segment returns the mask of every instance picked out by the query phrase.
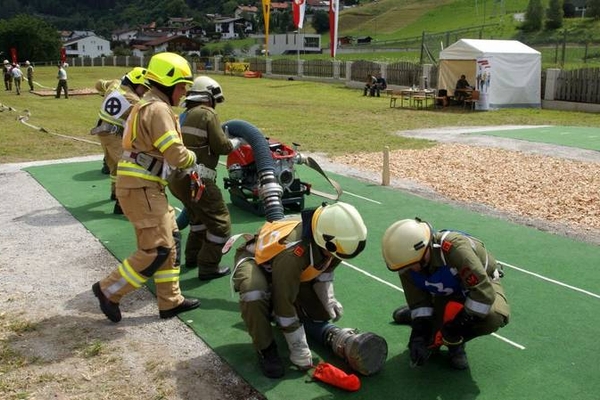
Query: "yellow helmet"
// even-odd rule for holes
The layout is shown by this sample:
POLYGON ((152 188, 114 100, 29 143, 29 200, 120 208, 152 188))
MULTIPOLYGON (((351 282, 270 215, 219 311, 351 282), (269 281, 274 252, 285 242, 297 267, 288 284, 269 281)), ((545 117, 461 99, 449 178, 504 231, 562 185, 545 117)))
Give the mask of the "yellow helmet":
POLYGON ((424 255, 428 246, 431 242, 432 236, 432 230, 428 223, 415 219, 404 219, 398 221, 393 224, 385 231, 382 241, 382 253, 388 269, 392 271, 398 271, 412 264, 420 262, 424 255))
POLYGON ((171 87, 179 83, 193 84, 193 76, 190 65, 185 58, 177 54, 168 52, 162 52, 154 55, 149 62, 146 75, 146 79, 157 83, 167 87, 171 87))
POLYGON ((342 202, 338 202, 330 205, 324 205, 316 209, 314 213, 311 221, 313 236, 315 241, 318 246, 329 251, 336 257, 342 259, 348 259, 356 256, 363 251, 366 245, 367 229, 360 214, 352 205, 342 202))
POLYGON ((126 76, 132 84, 137 85, 142 85, 149 88, 148 82, 146 80, 146 76, 147 70, 144 68, 140 67, 136 67, 126 74, 126 76))

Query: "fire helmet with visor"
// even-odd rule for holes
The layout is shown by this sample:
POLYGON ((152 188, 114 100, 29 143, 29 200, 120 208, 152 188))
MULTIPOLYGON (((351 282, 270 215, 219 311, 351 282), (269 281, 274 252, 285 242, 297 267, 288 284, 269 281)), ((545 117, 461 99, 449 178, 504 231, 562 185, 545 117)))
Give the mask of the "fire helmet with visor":
POLYGON ((149 81, 155 82, 165 87, 172 87, 180 83, 193 84, 193 76, 190 65, 185 58, 177 54, 169 52, 157 53, 150 59, 147 70, 146 77, 149 81))
POLYGON ((367 229, 361 216, 354 206, 343 202, 338 202, 330 205, 325 204, 316 209, 311 220, 311 224, 314 241, 320 247, 328 251, 337 258, 342 259, 349 259, 355 257, 363 251, 366 245, 367 229))
POLYGON ((212 78, 207 76, 199 76, 194 79, 193 83, 185 97, 185 101, 203 102, 211 101, 213 104, 225 102, 225 98, 220 84, 212 78))
POLYGON ((392 224, 385 232, 382 239, 382 253, 388 269, 392 271, 399 271, 413 264, 418 263, 422 260, 432 240, 432 230, 430 225, 426 222, 416 219, 403 219, 392 224))
POLYGON ((149 85, 146 79, 146 75, 147 71, 144 67, 134 67, 131 71, 127 73, 124 77, 126 79, 133 85, 141 85, 149 89, 149 85))

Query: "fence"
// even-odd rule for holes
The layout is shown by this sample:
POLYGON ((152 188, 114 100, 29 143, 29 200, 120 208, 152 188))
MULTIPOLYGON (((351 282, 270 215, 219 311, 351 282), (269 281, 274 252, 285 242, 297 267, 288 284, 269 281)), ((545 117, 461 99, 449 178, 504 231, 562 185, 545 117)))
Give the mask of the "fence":
MULTIPOLYGON (((326 81, 353 82, 364 82, 367 74, 381 73, 386 79, 389 85, 402 87, 425 86, 432 88, 437 88, 437 65, 404 62, 386 63, 362 60, 358 61, 320 60, 282 59, 273 60, 262 57, 257 57, 247 60, 251 71, 259 71, 264 75, 274 77, 292 77, 326 81)), ((542 93, 542 98, 570 102, 600 104, 600 68, 587 68, 578 70, 564 71, 551 69, 547 71, 559 71, 552 74, 542 71, 541 83, 542 93)), ((96 58, 70 58, 66 60, 72 66, 122 66, 127 67, 146 66, 148 60, 141 57, 123 56, 96 58)), ((195 72, 208 71, 218 73, 224 73, 225 64, 221 57, 216 57, 211 60, 190 59, 195 72)))

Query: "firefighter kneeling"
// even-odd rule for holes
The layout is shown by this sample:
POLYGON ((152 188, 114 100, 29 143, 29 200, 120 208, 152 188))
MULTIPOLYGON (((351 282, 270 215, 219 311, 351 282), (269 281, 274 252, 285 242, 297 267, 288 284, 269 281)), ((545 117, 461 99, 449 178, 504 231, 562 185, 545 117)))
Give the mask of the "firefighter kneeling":
POLYGON ((337 321, 343 315, 343 307, 335 298, 333 287, 333 272, 343 259, 350 259, 361 253, 365 247, 367 231, 361 216, 355 208, 348 204, 340 202, 303 211, 300 216, 292 216, 264 224, 257 235, 248 235, 246 243, 237 249, 235 271, 233 276, 234 288, 239 293, 241 314, 258 354, 260 365, 265 376, 272 378, 281 378, 285 371, 283 362, 279 356, 271 323, 273 319, 284 335, 292 364, 302 370, 313 368, 313 358, 307 342, 305 327, 311 332, 315 331, 319 339, 341 344, 336 352, 353 365, 355 359, 345 349, 352 349, 348 341, 349 332, 326 323, 330 320, 337 321))

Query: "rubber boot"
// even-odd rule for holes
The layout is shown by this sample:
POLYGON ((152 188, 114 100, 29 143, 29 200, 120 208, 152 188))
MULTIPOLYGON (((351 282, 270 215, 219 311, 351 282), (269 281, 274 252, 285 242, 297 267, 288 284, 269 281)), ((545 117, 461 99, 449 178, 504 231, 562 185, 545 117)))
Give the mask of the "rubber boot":
POLYGON ((268 347, 263 350, 259 351, 259 361, 261 369, 264 375, 269 378, 280 378, 284 375, 285 371, 283 363, 278 353, 277 348, 275 341, 273 341, 268 347))
POLYGON ((465 344, 464 343, 454 346, 448 346, 448 354, 450 358, 450 363, 453 368, 459 370, 464 370, 470 367, 469 366, 467 356, 465 349, 465 344))
POLYGON ((409 306, 404 306, 397 308, 393 313, 393 318, 394 322, 398 324, 409 325, 412 323, 411 310, 407 307, 409 306))

